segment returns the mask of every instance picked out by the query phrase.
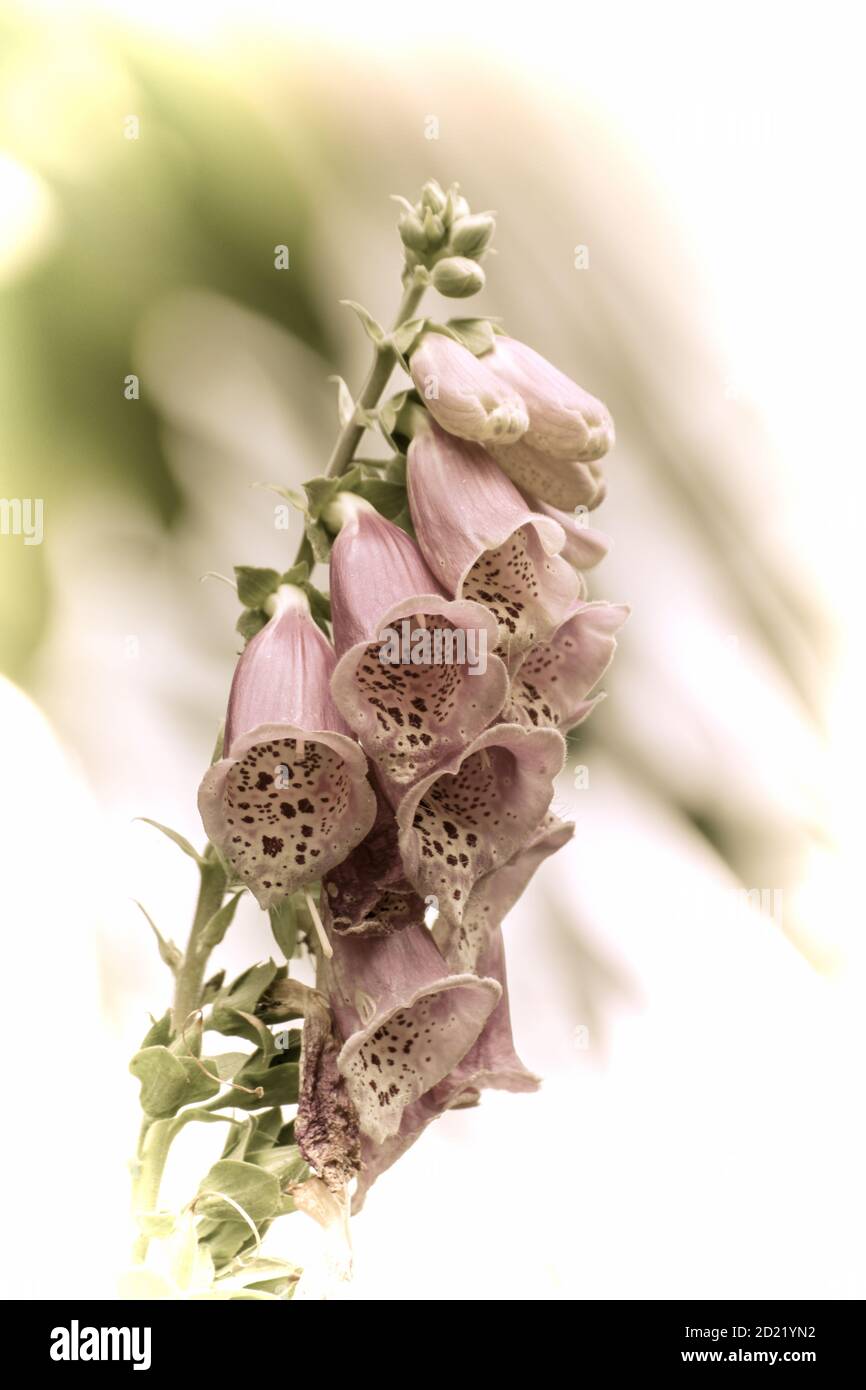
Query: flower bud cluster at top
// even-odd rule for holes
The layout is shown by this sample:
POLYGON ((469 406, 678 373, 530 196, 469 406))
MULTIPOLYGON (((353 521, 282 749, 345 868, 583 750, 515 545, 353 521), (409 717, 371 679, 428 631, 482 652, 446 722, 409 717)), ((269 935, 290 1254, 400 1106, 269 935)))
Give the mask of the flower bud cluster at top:
POLYGON ((484 287, 485 276, 479 262, 487 251, 495 229, 495 217, 490 213, 473 214, 467 201, 460 193, 458 184, 452 184, 446 194, 435 180, 430 180, 423 187, 420 199, 414 206, 404 199, 399 199, 404 209, 399 221, 399 232, 406 251, 406 278, 416 274, 419 268, 428 271, 432 286, 445 296, 459 298, 468 297, 484 287))

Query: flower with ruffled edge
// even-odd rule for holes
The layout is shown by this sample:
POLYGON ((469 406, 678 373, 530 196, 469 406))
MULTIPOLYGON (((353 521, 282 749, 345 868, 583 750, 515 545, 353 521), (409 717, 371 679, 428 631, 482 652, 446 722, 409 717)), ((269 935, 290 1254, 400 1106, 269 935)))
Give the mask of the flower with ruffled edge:
MULTIPOLYGON (((343 1044, 337 1059, 364 1134, 380 1144, 398 1132, 404 1110, 444 1078, 475 1043, 502 994, 498 982, 468 973, 450 974, 427 928, 419 923, 382 939, 366 940, 330 933, 333 958, 320 960, 320 987, 327 994, 343 1044)), ((322 913, 326 931, 330 925, 330 912, 325 898, 322 913)))
POLYGON ((409 447, 407 473, 410 508, 419 544, 428 564, 449 594, 481 603, 493 613, 498 623, 498 648, 508 661, 524 652, 534 641, 547 640, 581 590, 575 571, 559 556, 566 539, 562 528, 550 518, 531 511, 515 487, 481 446, 452 438, 419 410, 413 417, 414 434, 409 447))
POLYGON ((274 596, 272 617, 261 631, 249 641, 236 666, 229 700, 223 758, 208 770, 199 788, 198 803, 206 833, 265 909, 339 863, 370 829, 376 814, 376 799, 367 779, 367 762, 334 705, 329 685, 336 657, 310 616, 307 599, 299 589, 286 584, 274 596))
POLYGON ((554 520, 562 527, 566 537, 561 556, 578 571, 587 571, 598 565, 608 554, 611 544, 610 538, 600 530, 588 526, 573 513, 565 512, 546 503, 526 492, 524 496, 533 509, 554 520))
POLYGON ((451 435, 484 444, 513 444, 524 434, 530 423, 526 406, 521 397, 487 366, 487 359, 480 359, 460 343, 442 333, 428 332, 422 336, 410 359, 410 371, 417 390, 436 421, 451 435))
POLYGON ((483 1088, 522 1092, 537 1091, 540 1080, 526 1068, 514 1049, 508 998, 501 921, 521 895, 540 863, 570 840, 574 827, 549 813, 530 843, 509 862, 480 881, 473 892, 463 922, 457 927, 440 917, 433 934, 449 966, 456 971, 471 971, 498 980, 504 992, 475 1044, 449 1075, 404 1111, 398 1132, 378 1145, 365 1136, 361 1142, 361 1166, 352 1211, 359 1211, 373 1182, 406 1152, 431 1122, 448 1110, 473 1102, 483 1088))
POLYGON ((489 729, 441 769, 419 782, 403 799, 397 811, 400 849, 406 876, 422 897, 435 896, 441 916, 459 924, 476 881, 507 862, 531 837, 547 811, 553 795, 553 780, 564 764, 565 742, 554 729, 528 730, 516 724, 499 724, 489 729))
POLYGON ((490 612, 479 603, 445 598, 413 540, 361 499, 344 493, 339 500, 341 526, 331 552, 331 609, 338 662, 332 681, 332 691, 339 710, 382 775, 386 788, 396 802, 406 788, 472 741, 499 713, 508 695, 508 674, 502 661, 491 652, 497 641, 497 625, 490 612))
POLYGON ((533 728, 558 728, 563 734, 584 720, 605 696, 586 698, 610 666, 617 647, 616 634, 632 611, 627 605, 595 601, 576 605, 574 610, 559 626, 548 643, 536 645, 528 652, 512 677, 510 696, 503 713, 504 720, 533 728))

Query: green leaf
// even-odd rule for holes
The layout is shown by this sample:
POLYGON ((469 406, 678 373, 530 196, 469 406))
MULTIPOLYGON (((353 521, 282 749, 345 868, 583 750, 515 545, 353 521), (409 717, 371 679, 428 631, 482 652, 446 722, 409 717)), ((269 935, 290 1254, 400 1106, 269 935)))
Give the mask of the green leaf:
POLYGON ((209 952, 222 942, 233 920, 242 892, 238 892, 235 896, 231 898, 208 920, 199 938, 201 946, 209 952))
POLYGON ((255 1015, 235 1008, 235 1012, 241 1020, 238 1030, 238 1036, 244 1036, 255 1043, 260 1051, 265 1062, 269 1062, 276 1050, 273 1035, 265 1023, 255 1015), (241 1031, 244 1025, 247 1031, 241 1031))
POLYGON ((168 827, 152 819, 145 817, 138 817, 136 819, 157 829, 168 838, 179 848, 199 865, 204 862, 202 857, 184 836, 168 827))
POLYGON ((206 1076, 192 1057, 176 1057, 166 1047, 159 1045, 143 1049, 136 1053, 129 1064, 129 1071, 141 1082, 140 1105, 145 1114, 155 1119, 171 1118, 184 1105, 212 1097, 219 1092, 219 1085, 206 1076))
POLYGON ((233 1213, 236 1219, 231 1221, 219 1221, 206 1218, 199 1223, 198 1236, 201 1243, 205 1245, 210 1253, 215 1265, 218 1269, 236 1256, 247 1245, 254 1241, 253 1234, 248 1224, 233 1213))
POLYGON ((352 309, 358 317, 367 335, 377 346, 381 346, 385 339, 385 332, 383 328, 361 304, 352 300, 340 300, 341 304, 352 309))
POLYGON ((234 571, 236 577, 240 602, 245 608, 261 609, 269 597, 275 592, 280 582, 280 575, 273 569, 244 566, 235 566, 234 571))
POLYGON ((138 900, 134 900, 151 928, 156 939, 159 955, 164 964, 168 966, 172 973, 176 972, 183 959, 183 955, 177 946, 171 941, 163 938, 152 919, 143 906, 138 900))
POLYGON ((280 1203, 280 1185, 277 1177, 254 1164, 235 1160, 218 1160, 200 1184, 195 1205, 197 1212, 216 1220, 238 1220, 238 1206, 256 1226, 265 1221, 275 1213, 280 1203))
POLYGON ((273 1147, 248 1153, 249 1161, 275 1176, 283 1188, 291 1183, 304 1181, 309 1175, 309 1168, 296 1145, 281 1147, 273 1147))
POLYGON ((227 1035, 234 1033, 238 1022, 235 1010, 253 1014, 260 997, 277 975, 278 967, 272 960, 251 967, 234 980, 229 986, 222 989, 215 1000, 208 1023, 209 1028, 227 1035))
POLYGON ((281 1111, 277 1106, 254 1117, 250 1117, 253 1127, 248 1146, 250 1154, 261 1152, 270 1148, 277 1143, 280 1133, 283 1128, 282 1115, 281 1111))
POLYGON ((154 1046, 167 1046, 172 1039, 172 1017, 170 1009, 158 1020, 152 1020, 151 1026, 141 1043, 141 1050, 154 1046))
POLYGON ((243 1085, 252 1089, 261 1087, 263 1093, 261 1097, 238 1091, 232 1092, 231 1105, 244 1110, 253 1110, 295 1104, 298 1098, 299 1066, 295 1061, 283 1060, 283 1054, 278 1054, 267 1068, 263 1068, 260 1054, 253 1054, 251 1061, 234 1079, 243 1085))

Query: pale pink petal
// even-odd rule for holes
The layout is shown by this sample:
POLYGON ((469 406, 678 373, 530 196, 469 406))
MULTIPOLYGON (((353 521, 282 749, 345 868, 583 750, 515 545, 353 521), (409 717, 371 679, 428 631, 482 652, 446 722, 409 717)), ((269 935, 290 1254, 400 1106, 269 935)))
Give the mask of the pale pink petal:
POLYGON ((534 728, 553 727, 565 732, 583 720, 601 697, 589 702, 586 697, 608 669, 617 648, 616 634, 629 615, 629 606, 598 601, 579 605, 574 613, 563 622, 547 643, 537 645, 528 652, 512 678, 510 698, 503 712, 503 719, 534 728))
MULTIPOLYGON (((476 1041, 501 995, 499 983, 470 974, 450 975, 427 928, 418 923, 386 938, 367 940, 331 934, 333 959, 321 961, 320 979, 329 999, 344 1044, 337 1060, 364 1133, 379 1143, 397 1134, 404 1110, 448 1074, 476 1041)), ((329 913, 325 901, 323 915, 327 927, 329 913)))
POLYGON ((527 730, 515 724, 499 724, 481 734, 469 747, 435 773, 422 780, 401 800, 397 812, 401 852, 406 876, 423 898, 435 897, 440 914, 453 923, 460 923, 473 887, 480 877, 505 864, 530 839, 547 811, 553 794, 553 780, 563 765, 566 745, 554 730, 527 730))
POLYGON ((410 363, 411 373, 417 389, 434 419, 450 434, 464 439, 483 443, 498 441, 502 443, 513 442, 525 432, 529 423, 527 410, 518 392, 513 390, 486 365, 486 359, 478 359, 462 345, 441 333, 425 333, 412 355, 410 363))
POLYGON ((235 739, 231 756, 210 767, 199 789, 198 806, 207 833, 264 909, 316 879, 341 862, 370 829, 376 814, 376 799, 367 779, 367 761, 358 745, 344 734, 327 731, 313 733, 287 724, 264 724, 235 739))
POLYGON ((407 476, 411 511, 418 540, 428 563, 449 594, 481 603, 493 612, 499 627, 498 649, 509 659, 539 640, 546 640, 578 596, 580 587, 576 573, 558 554, 565 542, 564 530, 553 520, 532 511, 483 447, 451 438, 430 421, 418 428, 409 448, 407 476))
POLYGON ((491 373, 519 393, 529 412, 529 428, 523 437, 527 443, 550 457, 587 462, 601 458, 614 444, 613 420, 606 406, 560 371, 533 349, 518 340, 504 336, 497 336, 492 350, 481 359, 491 373))

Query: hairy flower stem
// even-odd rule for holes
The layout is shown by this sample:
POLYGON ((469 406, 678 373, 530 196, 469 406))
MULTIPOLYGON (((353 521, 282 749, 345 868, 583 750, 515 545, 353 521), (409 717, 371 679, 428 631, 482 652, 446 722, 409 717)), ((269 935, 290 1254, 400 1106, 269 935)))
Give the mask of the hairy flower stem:
MULTIPOLYGON (((157 1209, 161 1181, 171 1145, 178 1127, 174 1119, 163 1119, 144 1123, 137 1162, 137 1170, 133 1188, 133 1206, 136 1216, 151 1213, 157 1209)), ((149 1237, 142 1231, 138 1236, 133 1248, 133 1262, 144 1263, 149 1245, 149 1237)))
MULTIPOLYGON (((372 410, 377 404, 393 369, 395 358, 393 346, 387 341, 376 347, 374 361, 358 397, 356 413, 372 410)), ((330 477, 340 476, 350 465, 365 428, 364 423, 359 423, 353 418, 344 427, 337 439, 326 469, 326 475, 330 477)), ((405 290, 394 321, 392 332, 412 317, 423 295, 425 286, 411 280, 405 290)))
MULTIPOLYGON (((325 470, 325 476, 338 477, 348 470, 367 425, 357 418, 375 408, 388 382, 396 360, 393 347, 388 339, 376 346, 373 362, 359 394, 353 416, 340 431, 325 470)), ((423 296, 426 286, 412 277, 406 286, 392 326, 392 333, 403 324, 412 318, 423 296)), ((295 560, 296 564, 301 560, 304 542, 302 538, 295 560)))
POLYGON ((194 916, 183 959, 177 971, 174 1002, 172 1012, 172 1032, 176 1037, 181 1035, 189 1016, 200 1007, 205 972, 211 949, 202 941, 202 934, 207 924, 222 905, 227 885, 227 874, 213 846, 209 844, 204 854, 200 870, 200 888, 194 916))

